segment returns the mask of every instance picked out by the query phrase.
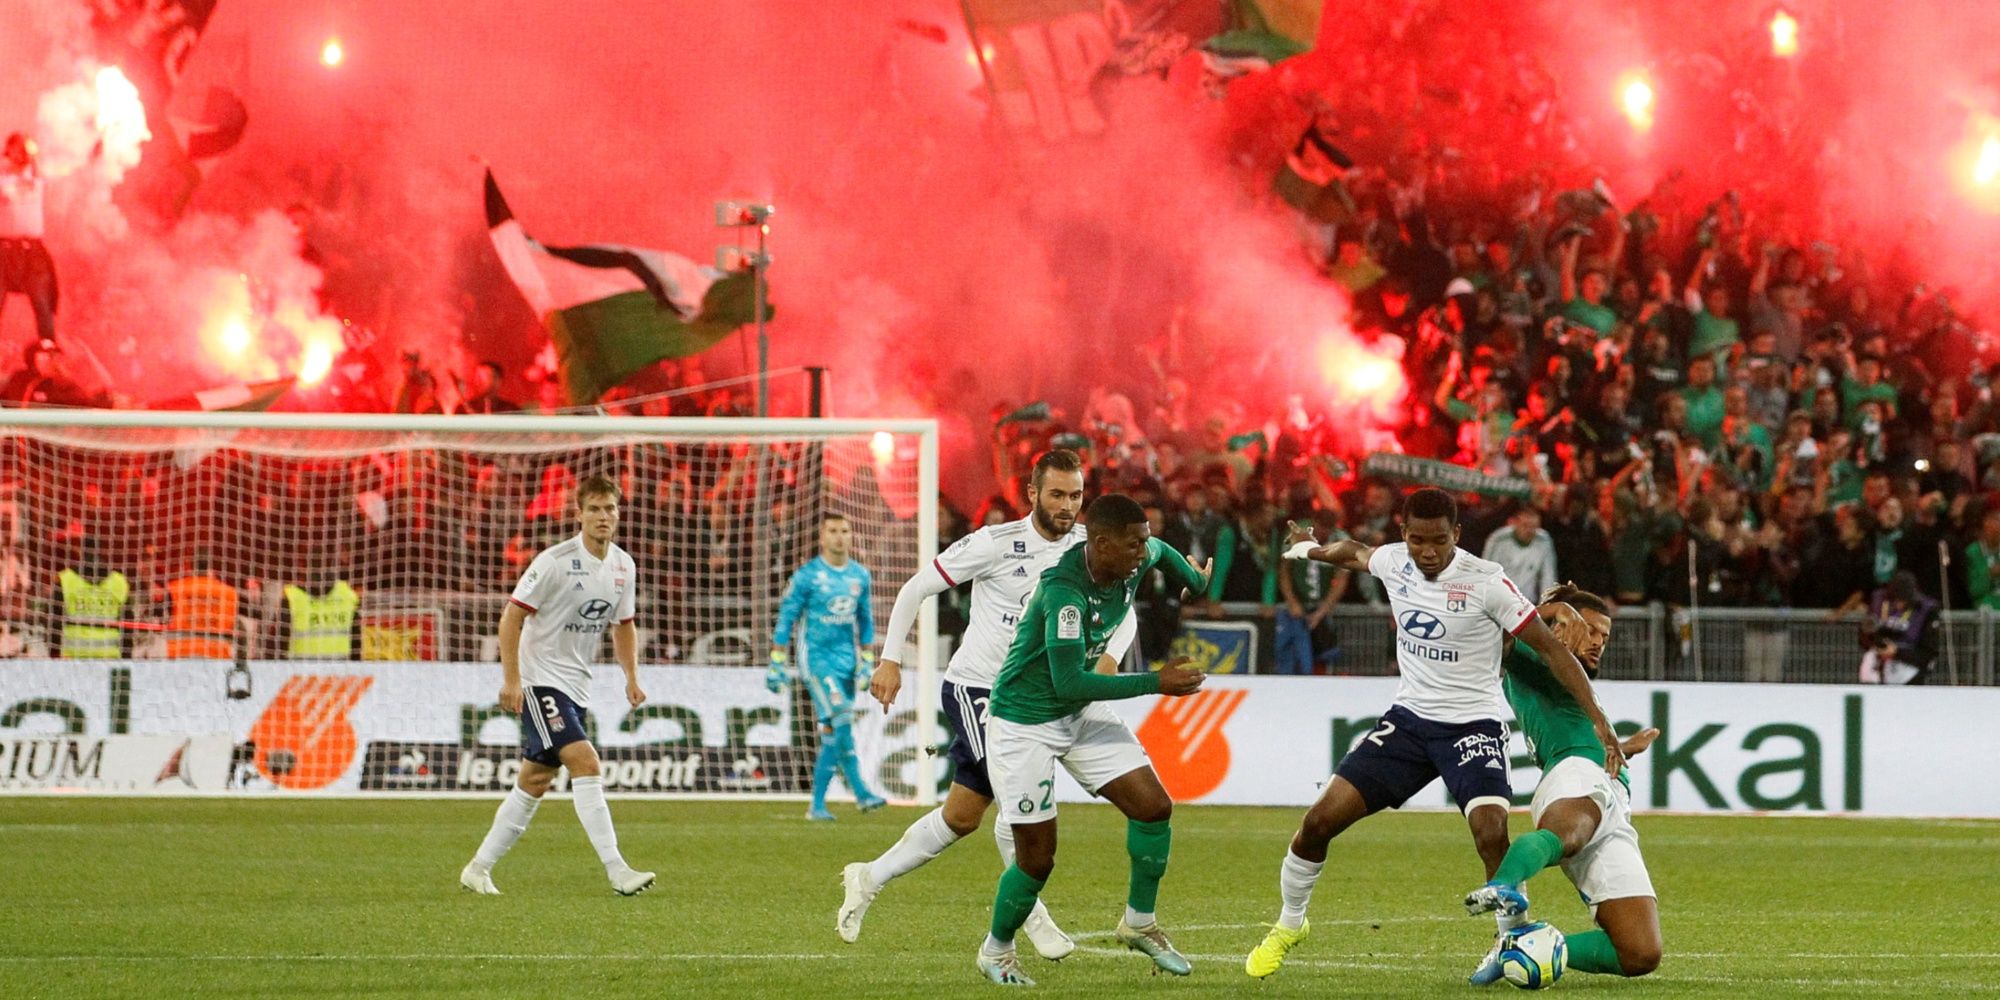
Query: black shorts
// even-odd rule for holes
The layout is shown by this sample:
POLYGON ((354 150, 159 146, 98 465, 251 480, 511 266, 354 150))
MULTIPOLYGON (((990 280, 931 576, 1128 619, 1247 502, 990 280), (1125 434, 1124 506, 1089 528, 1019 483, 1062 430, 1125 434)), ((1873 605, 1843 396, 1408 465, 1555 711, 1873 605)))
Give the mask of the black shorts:
POLYGON ((947 755, 954 764, 953 782, 989 799, 994 796, 987 770, 985 722, 990 696, 990 689, 962 686, 945 680, 941 687, 940 699, 953 736, 947 755))
POLYGON ((1381 718, 1376 727, 1339 761, 1334 773, 1352 784, 1361 794, 1370 812, 1399 807, 1433 780, 1442 777, 1453 802, 1463 811, 1478 800, 1497 799, 1504 808, 1511 803, 1506 725, 1495 718, 1464 723, 1440 723, 1423 719, 1401 706, 1392 706, 1381 718))
POLYGON ((521 715, 522 737, 522 757, 552 767, 561 766, 560 750, 570 743, 588 740, 582 711, 569 696, 556 688, 536 686, 525 688, 521 715))

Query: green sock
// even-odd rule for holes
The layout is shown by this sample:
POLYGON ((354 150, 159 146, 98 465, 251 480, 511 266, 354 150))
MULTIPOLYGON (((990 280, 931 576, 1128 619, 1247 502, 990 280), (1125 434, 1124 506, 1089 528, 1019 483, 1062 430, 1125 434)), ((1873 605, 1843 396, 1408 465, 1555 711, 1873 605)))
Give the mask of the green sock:
POLYGON ((1131 861, 1128 905, 1131 910, 1142 914, 1155 912, 1159 884, 1166 871, 1171 847, 1171 829, 1168 821, 1148 822, 1128 821, 1127 846, 1131 861))
POLYGON ((1011 864, 1003 874, 998 884, 990 930, 991 937, 1000 942, 1011 942, 1022 925, 1033 910, 1039 894, 1045 883, 1028 875, 1017 866, 1011 864))
POLYGON ((1559 837, 1549 830, 1536 830, 1512 843, 1491 881, 1507 885, 1520 885, 1545 868, 1558 862, 1562 855, 1562 845, 1559 837))
POLYGON ((1580 972, 1620 975, 1624 974, 1616 950, 1606 932, 1600 929, 1566 936, 1567 958, 1567 968, 1580 972))

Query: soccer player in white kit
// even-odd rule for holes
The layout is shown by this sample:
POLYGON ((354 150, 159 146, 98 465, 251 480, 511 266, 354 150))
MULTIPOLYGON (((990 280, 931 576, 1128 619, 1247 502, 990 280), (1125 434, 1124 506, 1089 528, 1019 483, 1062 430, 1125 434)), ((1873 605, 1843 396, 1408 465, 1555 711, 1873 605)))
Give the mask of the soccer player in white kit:
POLYGON ((1489 879, 1508 849, 1507 818, 1511 797, 1500 671, 1504 642, 1515 636, 1541 655, 1557 679, 1587 715, 1615 774, 1622 761, 1618 739, 1597 703, 1583 667, 1497 565, 1458 549, 1457 502, 1443 490, 1427 488, 1412 493, 1403 507, 1404 542, 1371 547, 1349 539, 1318 547, 1309 528, 1292 527, 1286 556, 1326 562, 1354 572, 1368 571, 1381 581, 1395 616, 1399 683, 1395 701, 1374 729, 1338 762, 1333 779, 1305 816, 1280 869, 1281 913, 1269 934, 1246 958, 1245 972, 1260 979, 1277 972, 1289 950, 1308 935, 1305 909, 1333 838, 1360 819, 1384 808, 1397 808, 1439 776, 1465 815, 1489 879))
POLYGON ((498 700, 502 708, 521 715, 523 758, 516 784, 497 811, 491 829, 459 878, 465 890, 498 895, 490 870, 522 835, 560 768, 567 768, 576 812, 615 892, 628 896, 643 892, 655 882, 655 872, 634 871, 621 856, 603 788, 599 759, 583 728, 593 659, 606 629, 612 633, 614 653, 626 677, 626 697, 634 709, 647 698, 638 681, 635 597, 637 578, 633 558, 611 541, 619 519, 620 491, 610 479, 596 475, 581 482, 577 494, 580 534, 539 553, 518 583, 500 622, 500 650, 504 677, 498 700))
MULTIPOLYGON (((837 932, 849 944, 857 940, 866 910, 884 884, 932 860, 953 843, 977 830, 994 797, 986 768, 985 721, 990 691, 1015 633, 1018 619, 1042 573, 1087 536, 1077 517, 1085 490, 1080 456, 1068 449, 1054 449, 1040 456, 1032 467, 1028 496, 1031 514, 1020 520, 980 529, 961 539, 901 587, 892 610, 879 663, 870 689, 887 711, 901 688, 902 645, 924 599, 970 581, 973 586, 969 627, 944 676, 940 700, 955 736, 949 752, 957 768, 944 804, 914 822, 894 846, 873 861, 852 863, 843 870, 844 901, 837 915, 837 932)), ((1058 961, 1076 947, 1039 903, 1022 928, 1041 956, 1058 961)), ((1130 615, 1098 664, 1099 672, 1112 672, 1137 631, 1130 615)), ((996 822, 995 835, 1004 866, 1014 861, 1012 830, 1005 822, 996 822)))

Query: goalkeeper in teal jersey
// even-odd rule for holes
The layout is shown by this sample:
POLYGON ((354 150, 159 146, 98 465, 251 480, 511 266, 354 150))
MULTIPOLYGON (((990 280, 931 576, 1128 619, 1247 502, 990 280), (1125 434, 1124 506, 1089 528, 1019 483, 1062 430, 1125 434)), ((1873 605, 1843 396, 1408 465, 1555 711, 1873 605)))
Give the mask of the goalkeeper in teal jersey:
POLYGON ((1152 538, 1143 509, 1129 497, 1111 493, 1095 500, 1083 515, 1089 540, 1072 548, 1042 574, 1022 616, 992 691, 986 728, 988 774, 1003 822, 1012 824, 1017 856, 1000 878, 989 933, 976 958, 979 971, 997 985, 1032 985, 1017 963, 1014 940, 1054 867, 1057 838, 1055 786, 1058 762, 1085 789, 1117 806, 1128 818, 1127 847, 1131 865, 1127 908, 1115 931, 1120 942, 1149 956, 1159 970, 1187 975, 1190 967, 1159 928, 1153 910, 1169 855, 1172 803, 1134 733, 1100 701, 1149 695, 1188 696, 1200 687, 1204 676, 1175 659, 1156 673, 1105 676, 1090 670, 1127 614, 1142 576, 1157 564, 1173 583, 1200 594, 1209 578, 1170 546, 1152 538))
POLYGON ((798 645, 799 674, 810 692, 819 727, 820 745, 814 768, 810 820, 833 820, 824 800, 836 769, 843 776, 863 813, 883 806, 885 801, 868 789, 861 775, 852 731, 854 691, 867 686, 874 659, 871 649, 875 631, 870 599, 872 583, 868 570, 851 557, 853 527, 843 515, 831 514, 820 525, 820 555, 795 571, 780 607, 766 685, 772 692, 782 691, 791 678, 788 655, 794 626, 802 624, 798 645))
MULTIPOLYGON (((1605 750, 1587 717, 1539 655, 1517 640, 1503 656, 1503 688, 1520 730, 1543 773, 1530 809, 1537 830, 1513 842, 1491 881, 1465 897, 1470 914, 1497 911, 1519 928, 1529 923, 1524 882, 1547 866, 1560 864, 1601 928, 1567 936, 1569 970, 1640 977, 1656 969, 1663 951, 1655 896, 1631 819, 1629 780, 1622 769, 1614 782, 1605 770, 1605 750)), ((1545 592, 1538 609, 1543 620, 1595 678, 1599 658, 1611 632, 1610 606, 1604 599, 1567 583, 1545 592)), ((1498 940, 1470 981, 1483 986, 1501 978, 1498 940)), ((1628 758, 1649 746, 1659 732, 1651 728, 1623 741, 1621 750, 1628 758)))

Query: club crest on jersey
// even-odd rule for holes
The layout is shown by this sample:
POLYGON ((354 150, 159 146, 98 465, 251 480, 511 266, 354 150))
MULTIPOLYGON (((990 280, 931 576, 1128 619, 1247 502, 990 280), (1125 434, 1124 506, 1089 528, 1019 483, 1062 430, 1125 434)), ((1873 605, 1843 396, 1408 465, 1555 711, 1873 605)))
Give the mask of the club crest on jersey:
POLYGON ((1027 549, 1027 543, 1023 540, 1015 540, 1013 543, 1013 551, 1017 553, 1026 553, 1027 549))
POLYGON ((849 581, 848 586, 848 591, 850 596, 858 596, 860 592, 860 585, 859 581, 849 581))
POLYGON ((1399 625, 1403 631, 1418 639, 1433 641, 1444 638, 1447 633, 1444 623, 1433 614, 1420 610, 1409 610, 1398 617, 1399 625))
POLYGON ((1466 609, 1471 587, 1463 584, 1446 584, 1446 611, 1454 613, 1463 613, 1466 609))
POLYGON ((1082 635, 1082 620, 1081 609, 1072 605, 1061 607, 1058 614, 1057 631, 1057 637, 1061 639, 1080 639, 1082 635))

